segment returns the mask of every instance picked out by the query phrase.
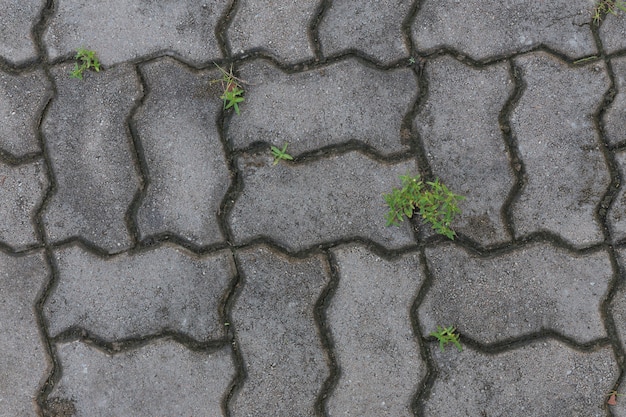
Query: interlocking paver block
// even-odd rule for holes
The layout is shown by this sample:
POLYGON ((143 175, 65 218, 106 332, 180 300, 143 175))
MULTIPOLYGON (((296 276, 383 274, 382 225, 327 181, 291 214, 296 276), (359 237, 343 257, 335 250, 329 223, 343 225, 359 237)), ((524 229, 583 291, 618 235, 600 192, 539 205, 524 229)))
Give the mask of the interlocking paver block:
POLYGON ((244 283, 232 310, 232 317, 247 376, 231 404, 232 416, 258 416, 270 414, 277 416, 314 416, 314 403, 329 372, 313 314, 316 301, 329 280, 329 272, 322 256, 314 256, 303 260, 289 259, 262 247, 257 247, 238 252, 239 263, 244 277, 244 283))
POLYGON ((229 348, 224 348, 212 353, 192 351, 177 343, 169 340, 161 340, 146 346, 114 355, 106 354, 96 348, 77 341, 56 346, 62 373, 62 377, 49 396, 49 401, 72 403, 75 410, 73 417, 124 416, 142 417, 169 416, 223 416, 221 402, 235 373, 229 348))
POLYGON ((46 208, 43 218, 49 238, 54 242, 78 236, 110 252, 122 251, 130 246, 130 238, 125 219, 125 215, 140 183, 132 157, 133 151, 126 121, 128 114, 141 95, 141 87, 136 72, 130 66, 120 66, 98 73, 87 73, 83 81, 69 78, 70 66, 61 66, 53 69, 58 95, 50 107, 42 128, 56 182, 56 191, 46 208))
POLYGON ((246 86, 246 100, 243 111, 245 117, 231 119, 227 137, 238 147, 244 147, 260 140, 279 146, 289 142, 289 152, 294 155, 322 147, 349 141, 357 141, 367 144, 383 154, 406 150, 409 146, 401 140, 401 126, 403 117, 410 107, 417 93, 417 84, 413 72, 406 68, 384 71, 365 66, 355 59, 347 59, 324 68, 293 74, 287 74, 263 61, 256 61, 241 68, 241 78, 255 84, 246 86))
POLYGON ((424 0, 421 4, 413 25, 413 36, 418 50, 432 50, 444 47, 450 47, 475 59, 480 60, 527 50, 543 45, 565 54, 575 57, 594 54, 596 49, 592 34, 587 23, 591 20, 591 10, 593 5, 587 0, 560 0, 548 2, 529 0, 510 2, 503 2, 499 0, 487 0, 472 2, 461 2, 454 0, 424 0))
POLYGON ((13 257, 0 252, 0 335, 0 413, 5 416, 37 416, 35 401, 39 388, 39 384, 45 379, 49 367, 43 343, 40 336, 35 314, 34 305, 48 277, 48 269, 41 252, 26 256, 13 257))
POLYGON ((613 58, 611 61, 613 71, 615 75, 615 81, 617 89, 617 93, 612 104, 604 114, 604 123, 605 129, 604 131, 609 143, 613 145, 626 141, 626 88, 626 58, 613 58))
MULTIPOLYGON (((626 190, 622 185, 608 213, 607 220, 612 232, 612 237, 614 241, 622 240, 626 238, 626 190)), ((616 154, 615 156, 620 172, 622 178, 626 178, 626 153, 622 151, 616 154)))
POLYGON ((319 0, 277 1, 270 0, 239 0, 235 16, 227 32, 233 53, 238 54, 257 49, 262 49, 274 55, 280 60, 288 62, 297 62, 313 58, 313 52, 310 45, 307 30, 310 21, 314 16, 319 0))
POLYGON ((36 58, 35 43, 31 36, 31 30, 37 21, 40 11, 47 3, 43 0, 2 0, 0 3, 0 33, 0 56, 6 60, 15 63, 36 58))
POLYGON ((424 408, 424 416, 460 415, 467 416, 579 416, 594 417, 607 416, 603 408, 606 396, 619 373, 611 348, 605 347, 592 352, 580 352, 554 340, 535 342, 518 349, 493 355, 485 355, 465 347, 462 353, 449 346, 443 354, 438 348, 432 349, 439 374, 424 408))
POLYGON ((4 151, 18 157, 31 153, 40 152, 40 147, 37 136, 37 126, 42 109, 45 104, 51 96, 50 85, 43 71, 39 70, 18 75, 9 74, 0 71, 0 148, 4 151))
POLYGON ((464 334, 484 343, 490 343, 548 329, 557 331, 582 343, 606 336, 600 309, 613 273, 609 256, 604 250, 578 256, 562 249, 544 243, 530 245, 502 255, 481 258, 451 244, 425 250, 434 281, 419 309, 420 322, 424 335, 434 331, 437 325, 453 324, 464 334))
POLYGON ((511 126, 516 137, 521 158, 526 168, 527 181, 512 209, 515 232, 522 235, 544 230, 558 234, 575 245, 584 246, 603 241, 603 233, 594 213, 602 198, 611 180, 600 146, 600 139, 594 127, 593 115, 602 103, 604 93, 609 88, 609 81, 603 64, 595 64, 577 68, 570 68, 564 63, 544 53, 536 53, 514 59, 520 68, 526 87, 511 116, 511 126))
POLYGON ((602 44, 606 53, 612 53, 626 49, 626 41, 625 37, 626 33, 626 22, 624 14, 625 13, 618 9, 618 15, 608 14, 604 17, 603 21, 598 30, 602 44))
POLYGON ((387 63, 407 56, 409 52, 405 46, 402 28, 403 22, 411 8, 412 3, 402 0, 334 0, 326 11, 319 27, 319 37, 323 54, 327 56, 336 54, 346 50, 358 50, 379 61, 387 63))
POLYGON ((430 61, 426 68, 428 80, 428 97, 416 119, 416 124, 427 153, 433 172, 455 193, 466 197, 461 206, 462 215, 455 222, 454 229, 483 244, 492 244, 508 239, 501 216, 501 209, 514 183, 514 179, 498 120, 498 116, 512 90, 512 85, 506 64, 500 64, 481 69, 476 69, 465 65, 447 56, 430 61))
POLYGON ((375 162, 357 151, 330 157, 306 164, 290 165, 281 163, 272 167, 270 156, 244 156, 238 160, 242 174, 244 189, 229 217, 236 242, 242 242, 260 236, 268 237, 292 250, 299 250, 323 242, 358 237, 363 237, 391 248, 397 248, 413 243, 409 222, 403 222, 400 227, 386 227, 385 215, 388 209, 381 195, 400 185, 399 176, 415 170, 415 162, 404 162, 389 166, 375 162))
POLYGON ((413 302, 422 281, 421 269, 418 254, 410 254, 393 261, 384 260, 361 247, 343 247, 332 251, 338 264, 339 282, 327 311, 328 321, 335 345, 334 350, 341 371, 339 380, 328 401, 329 416, 412 416, 410 406, 418 384, 426 372, 426 368, 421 359, 418 340, 413 333, 410 314, 413 302))
POLYGON ((49 320, 49 332, 54 336, 71 327, 78 327, 109 341, 154 334, 167 330, 180 332, 202 341, 224 337, 223 322, 220 312, 227 288, 233 273, 230 252, 223 251, 199 257, 173 246, 166 246, 132 255, 124 253, 109 259, 104 259, 94 255, 77 246, 71 246, 54 252, 58 265, 59 283, 44 305, 44 315, 49 320))
POLYGON ((223 240, 217 217, 221 201, 229 186, 230 176, 215 122, 222 106, 218 91, 214 96, 209 95, 208 87, 211 80, 219 78, 221 74, 216 70, 211 72, 192 72, 169 57, 142 66, 141 70, 148 84, 148 94, 135 119, 147 166, 149 178, 145 197, 138 211, 137 218, 138 227, 141 237, 162 233, 174 233, 200 245, 215 243, 223 240))
MULTIPOLYGON (((622 280, 617 288, 617 290, 610 306, 610 312, 612 315, 619 338, 621 344, 624 350, 626 347, 626 289, 622 280)), ((623 269, 624 262, 626 259, 626 249, 622 248, 617 251, 619 256, 618 259, 623 269)), ((626 388, 625 384, 621 383, 622 390, 626 388)), ((623 415, 626 415, 626 409, 625 411, 623 415)))
POLYGON ((13 167, 0 163, 0 217, 2 221, 0 225, 0 240, 17 250, 39 243, 39 239, 35 231, 33 218, 36 210, 41 203, 48 185, 42 162, 36 162, 31 164, 26 164, 13 167))
POLYGON ((86 2, 79 0, 59 0, 43 38, 51 58, 72 54, 81 47, 97 51, 100 61, 105 65, 111 65, 149 55, 171 51, 186 60, 198 63, 221 57, 221 53, 214 33, 216 25, 228 2, 215 0, 199 1, 190 0, 158 2, 147 0, 132 2, 124 0, 112 0, 105 2, 86 2))

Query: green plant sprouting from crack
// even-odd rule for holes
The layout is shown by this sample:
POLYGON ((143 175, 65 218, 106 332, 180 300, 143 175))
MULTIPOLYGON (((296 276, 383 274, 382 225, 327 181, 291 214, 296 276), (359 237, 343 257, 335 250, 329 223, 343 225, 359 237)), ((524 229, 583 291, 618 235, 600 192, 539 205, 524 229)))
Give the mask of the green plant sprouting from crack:
POLYGON ((403 217, 411 218, 416 208, 424 220, 432 225, 434 231, 454 240, 455 233, 450 227, 454 218, 460 211, 458 204, 464 197, 453 193, 437 179, 432 182, 423 182, 419 175, 412 177, 408 174, 401 177, 402 189, 393 189, 391 193, 382 195, 390 209, 386 216, 387 226, 394 224, 396 225, 403 221, 403 217))
POLYGON ((75 57, 75 59, 79 60, 82 64, 76 63, 70 75, 71 78, 83 79, 83 72, 87 69, 91 68, 97 72, 101 71, 100 70, 100 62, 96 56, 96 52, 92 50, 88 50, 83 48, 79 48, 75 57))
POLYGON ((593 12, 593 20, 596 25, 599 25, 603 18, 608 14, 617 15, 619 10, 626 12, 626 2, 621 0, 597 0, 593 12))
POLYGON ((222 78, 216 80, 212 80, 211 83, 221 83, 223 93, 220 97, 223 101, 225 110, 232 107, 237 115, 240 115, 239 103, 241 103, 246 99, 243 97, 244 91, 242 84, 246 84, 246 82, 234 76, 232 64, 228 72, 217 64, 215 64, 222 74, 222 78))
POLYGON ((286 152, 286 151, 288 144, 286 143, 281 150, 279 148, 275 146, 271 146, 271 151, 275 159, 272 165, 276 165, 277 164, 282 160, 293 160, 293 157, 287 153, 286 152))
POLYGON ((449 343, 453 343, 459 351, 462 351, 462 347, 459 340, 459 336, 456 332, 456 329, 452 326, 443 328, 437 325, 437 332, 431 332, 429 336, 434 336, 439 342, 439 346, 441 351, 445 351, 445 346, 449 343))

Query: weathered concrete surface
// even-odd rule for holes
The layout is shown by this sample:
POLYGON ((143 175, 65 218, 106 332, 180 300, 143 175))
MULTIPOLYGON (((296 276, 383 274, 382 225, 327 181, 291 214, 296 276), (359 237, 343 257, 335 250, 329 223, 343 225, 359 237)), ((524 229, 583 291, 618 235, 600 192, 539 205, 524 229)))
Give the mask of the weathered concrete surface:
POLYGON ((41 11, 47 3, 43 0, 25 0, 17 2, 12 0, 2 0, 0 3, 0 9, 2 12, 0 15, 0 57, 14 64, 18 64, 28 60, 33 60, 37 57, 34 40, 30 34, 39 17, 41 11))

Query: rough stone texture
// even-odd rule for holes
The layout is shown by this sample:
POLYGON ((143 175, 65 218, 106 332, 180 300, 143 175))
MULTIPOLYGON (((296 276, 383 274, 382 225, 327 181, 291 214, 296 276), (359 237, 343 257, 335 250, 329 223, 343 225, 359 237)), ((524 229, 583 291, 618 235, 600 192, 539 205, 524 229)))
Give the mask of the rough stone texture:
POLYGON ((78 327, 103 339, 111 341, 160 333, 165 330, 179 332, 201 341, 222 338, 224 334, 221 309, 229 282, 234 273, 230 253, 225 251, 199 257, 173 246, 165 246, 133 255, 121 254, 109 259, 102 259, 76 246, 71 246, 55 252, 59 274, 59 283, 44 305, 44 314, 48 321, 51 335, 56 335, 71 327, 78 327))
POLYGON ((0 219, 0 240, 17 250, 23 249, 30 245, 34 245, 40 242, 35 230, 33 220, 35 213, 41 202, 48 184, 42 162, 38 162, 12 167, 0 162, 0 219))
POLYGON ((195 352, 170 340, 161 340, 143 347, 114 355, 109 355, 80 342, 74 342, 57 345, 57 350, 63 372, 62 377, 50 395, 51 400, 55 399, 59 402, 72 402, 75 410, 73 417, 124 416, 148 417, 161 416, 223 416, 221 402, 235 373, 229 348, 224 348, 213 353, 195 352))
POLYGON ((439 416, 450 415, 450 410, 454 410, 454 415, 471 416, 509 416, 516 415, 539 416, 577 416, 598 417, 607 415, 603 408, 606 397, 619 373, 611 349, 606 347, 587 353, 579 352, 553 340, 535 342, 518 349, 491 356, 482 354, 467 347, 461 352, 449 348, 443 353, 436 348, 432 350, 439 374, 424 408, 423 416, 439 416))
POLYGON ((191 62, 198 63, 220 58, 221 54, 214 33, 216 24, 228 2, 215 0, 199 1, 190 0, 176 1, 159 1, 143 0, 135 2, 129 2, 125 0, 112 0, 105 2, 86 2, 79 0, 58 0, 55 9, 43 37, 49 56, 53 59, 66 55, 72 55, 80 46, 97 52, 102 64, 107 66, 148 55, 167 52, 173 53, 191 62))
MULTIPOLYGON (((626 350, 626 287, 623 281, 620 281, 615 294, 610 305, 609 312, 612 316, 622 348, 626 350)), ((621 248, 617 250, 618 256, 618 260, 621 264, 623 268, 625 264, 626 258, 626 248, 621 248)), ((620 387, 622 390, 626 389, 626 384, 622 383, 620 387)), ((626 409, 622 415, 626 415, 626 409)))
POLYGON ((42 127, 56 181, 56 191, 46 208, 43 218, 49 238, 56 241, 78 236, 110 252, 122 251, 130 246, 130 238, 125 221, 125 215, 139 184, 132 158, 132 147, 125 119, 136 101, 140 98, 141 90, 136 73, 130 67, 122 66, 98 73, 87 73, 83 81, 69 78, 70 66, 63 66, 52 69, 59 95, 51 105, 42 127))
POLYGON ((512 85, 506 64, 500 64, 481 69, 475 69, 459 62, 450 57, 444 56, 429 63, 426 68, 428 80, 428 97, 416 119, 416 125, 427 153, 432 170, 453 192, 467 197, 460 205, 462 213, 453 226, 455 231, 466 235, 484 245, 497 243, 508 239, 501 216, 501 208, 514 183, 514 179, 498 120, 498 116, 512 90, 512 85))
POLYGON ((408 56, 409 52, 404 42, 402 30, 402 25, 413 3, 405 0, 334 0, 326 11, 319 27, 319 39, 322 46, 322 51, 325 56, 337 54, 345 50, 359 50, 379 61, 386 63, 408 56))
POLYGON ((386 227, 385 215, 388 209, 381 195, 400 185, 399 176, 415 170, 413 162, 405 162, 389 166, 377 163, 356 151, 341 155, 329 157, 308 164, 294 165, 282 163, 272 166, 269 156, 243 157, 238 162, 243 174, 244 191, 237 200, 230 216, 233 234, 237 243, 261 236, 268 237, 292 250, 300 250, 323 242, 358 237, 363 237, 390 248, 396 248, 413 243, 409 222, 402 223, 400 227, 386 227), (314 184, 331 186, 310 187, 314 184))
MULTIPOLYGON (((614 241, 626 239, 626 190, 623 185, 619 190, 607 215, 607 221, 611 229, 611 235, 614 241)), ((626 152, 623 151, 616 154, 616 159, 620 173, 622 178, 626 178, 626 152)))
POLYGON ((16 157, 41 151, 37 136, 37 125, 38 119, 44 105, 49 99, 51 95, 48 82, 43 71, 38 70, 20 75, 12 75, 0 71, 0 150, 16 157))
POLYGON ((581 247, 603 241, 603 234, 595 216, 595 211, 610 182, 610 176, 602 153, 599 147, 600 141, 598 134, 594 129, 593 114, 602 103, 603 94, 610 85, 603 64, 590 65, 579 68, 568 68, 566 64, 544 53, 535 53, 515 59, 516 63, 521 69, 526 88, 511 116, 511 126, 517 139, 520 154, 527 172, 527 181, 518 200, 514 204, 512 212, 516 233, 523 235, 542 230, 550 231, 581 247))
POLYGON ((454 0, 424 0, 421 4, 413 25, 413 36, 418 50, 432 50, 444 47, 452 48, 477 60, 481 60, 528 50, 545 45, 561 53, 575 57, 591 55, 597 52, 591 31, 586 23, 590 23, 592 6, 588 0, 560 0, 548 2, 529 0, 503 2, 499 0, 489 0, 473 2, 465 2, 454 0))
POLYGON ((232 119, 228 131, 228 137, 236 147, 245 147, 256 141, 263 141, 278 146, 289 142, 289 153, 295 156, 305 151, 349 141, 359 141, 372 147, 383 155, 408 149, 407 143, 401 143, 401 125, 404 115, 410 108, 417 93, 416 76, 407 68, 386 71, 378 70, 365 66, 355 59, 347 59, 324 68, 295 74, 287 74, 261 60, 241 67, 241 78, 255 84, 246 86, 246 101, 242 107, 245 117, 232 119))
POLYGON ((290 259, 272 252, 262 246, 238 252, 238 256, 244 279, 244 283, 232 310, 232 318, 243 359, 247 377, 231 404, 232 416, 260 416, 269 413, 278 416, 315 416, 313 405, 329 372, 313 314, 316 301, 329 279, 329 272, 322 256, 315 256, 302 260, 290 259))
POLYGON ((421 268, 417 252, 393 261, 385 261, 361 247, 342 247, 332 251, 337 261, 339 273, 339 284, 326 312, 335 345, 334 351, 341 372, 339 380, 328 401, 329 416, 411 416, 411 402, 426 369, 421 360, 418 341, 413 332, 410 315, 413 301, 422 281, 421 268))
POLYGON ((615 81, 617 89, 617 93, 612 104, 604 114, 604 119, 605 135, 609 143, 613 145, 626 141, 626 78, 626 58, 613 58, 611 61, 613 71, 615 75, 615 81))
POLYGON ((599 28, 599 35, 606 53, 612 53, 626 49, 626 22, 624 19, 624 12, 619 11, 618 15, 613 15, 609 13, 603 20, 603 21, 599 28))
POLYGON ((140 67, 148 85, 148 94, 135 119, 147 166, 149 178, 145 196, 137 214, 138 229, 141 237, 162 233, 173 233, 183 237, 198 245, 205 245, 218 242, 223 240, 217 217, 221 201, 228 188, 230 176, 215 122, 223 104, 218 98, 221 92, 210 93, 207 87, 212 79, 221 78, 219 71, 194 73, 169 57, 140 67))
POLYGON ((31 35, 31 30, 37 21, 41 10, 45 5, 45 0, 1 0, 0 3, 0 33, 0 56, 4 59, 17 65, 22 61, 31 60, 36 58, 36 51, 34 41, 31 35))
POLYGON ((289 0, 277 2, 272 0, 238 0, 238 7, 227 33, 233 53, 240 54, 252 50, 261 49, 273 55, 283 62, 297 62, 313 58, 313 52, 310 45, 307 31, 309 22, 314 16, 319 0, 289 0))
POLYGON ((40 384, 47 376, 48 363, 44 346, 40 337, 34 309, 34 305, 44 284, 48 278, 48 270, 41 252, 26 256, 13 257, 0 252, 0 335, 0 404, 0 414, 4 416, 37 416, 35 400, 40 384))
POLYGON ((490 343, 518 337, 545 329, 555 330, 582 343, 606 336, 600 309, 612 276, 610 258, 606 252, 601 251, 579 256, 547 244, 533 244, 499 256, 480 258, 452 245, 447 245, 425 250, 434 281, 418 310, 423 334, 428 334, 436 329, 437 325, 452 323, 463 334, 483 343, 490 343))

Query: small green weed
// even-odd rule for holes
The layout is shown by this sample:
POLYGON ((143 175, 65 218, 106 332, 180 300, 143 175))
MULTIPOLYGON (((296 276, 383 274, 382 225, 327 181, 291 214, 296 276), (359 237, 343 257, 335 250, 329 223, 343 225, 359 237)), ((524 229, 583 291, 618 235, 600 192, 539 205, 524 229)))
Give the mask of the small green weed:
POLYGON ((610 13, 617 16, 619 10, 626 12, 626 2, 621 0, 597 0, 593 12, 593 20, 596 25, 599 25, 602 20, 606 15, 610 13))
POLYGON ((393 189, 391 193, 382 195, 389 207, 389 211, 386 216, 388 226, 403 221, 403 216, 411 218, 416 208, 424 220, 432 225, 433 229, 438 233, 454 240, 455 232, 449 227, 456 214, 461 212, 457 204, 465 198, 453 193, 437 179, 433 182, 423 182, 419 175, 412 177, 408 174, 400 177, 402 184, 402 189, 393 189))
POLYGON ((280 160, 293 160, 293 157, 287 153, 286 152, 286 151, 288 144, 285 144, 282 149, 277 148, 279 147, 271 146, 271 151, 275 159, 272 165, 274 165, 278 164, 280 160))
POLYGON ((237 115, 240 115, 239 103, 241 103, 246 99, 243 97, 244 91, 242 84, 246 83, 233 75, 233 71, 232 64, 228 72, 216 64, 215 64, 222 74, 222 78, 216 80, 212 80, 211 83, 219 82, 222 85, 223 93, 220 97, 223 101, 225 110, 232 107, 235 111, 237 115))
POLYGON ((437 326, 437 331, 430 333, 430 336, 433 336, 438 339, 441 352, 445 350, 445 344, 452 343, 456 346, 459 351, 462 351, 462 347, 459 340, 459 334, 455 333, 456 329, 452 326, 444 328, 437 326))
POLYGON ((100 63, 96 56, 96 51, 88 50, 83 48, 79 48, 75 57, 75 59, 81 61, 81 64, 75 63, 73 70, 70 74, 71 78, 83 79, 83 72, 87 69, 91 68, 97 72, 101 71, 100 70, 100 63))

